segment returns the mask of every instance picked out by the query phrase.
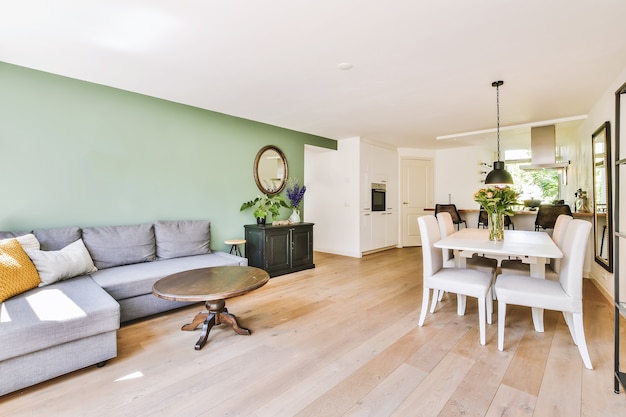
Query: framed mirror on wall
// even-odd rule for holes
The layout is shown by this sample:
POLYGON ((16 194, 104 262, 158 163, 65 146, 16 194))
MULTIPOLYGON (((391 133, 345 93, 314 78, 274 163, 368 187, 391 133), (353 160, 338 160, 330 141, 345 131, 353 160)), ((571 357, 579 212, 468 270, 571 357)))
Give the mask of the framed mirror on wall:
POLYGON ((592 135, 593 180, 593 193, 594 211, 593 222, 594 244, 594 256, 596 262, 609 272, 613 272, 612 251, 613 253, 612 214, 611 154, 610 122, 606 121, 592 135))
POLYGON ((254 164, 254 177, 258 188, 263 193, 271 196, 279 193, 284 189, 288 175, 288 167, 286 158, 282 151, 277 146, 269 145, 264 147, 257 153, 254 164))

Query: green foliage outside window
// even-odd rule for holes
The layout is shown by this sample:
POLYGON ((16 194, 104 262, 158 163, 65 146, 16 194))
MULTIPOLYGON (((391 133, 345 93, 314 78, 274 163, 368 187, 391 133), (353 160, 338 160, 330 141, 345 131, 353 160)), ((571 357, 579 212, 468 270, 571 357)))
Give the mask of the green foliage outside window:
POLYGON ((506 168, 511 174, 513 178, 515 187, 519 190, 520 194, 519 200, 522 201, 526 199, 540 199, 544 203, 551 203, 555 200, 559 199, 559 175, 558 170, 552 169, 525 171, 519 168, 520 165, 527 165, 528 161, 523 163, 507 163, 506 168))

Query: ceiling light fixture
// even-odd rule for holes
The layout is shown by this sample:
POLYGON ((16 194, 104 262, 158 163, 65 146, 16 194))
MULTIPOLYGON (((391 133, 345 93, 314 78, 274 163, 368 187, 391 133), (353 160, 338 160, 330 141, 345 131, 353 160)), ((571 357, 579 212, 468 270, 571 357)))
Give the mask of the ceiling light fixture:
POLYGON ((500 185, 513 184, 513 180, 511 174, 505 170, 505 166, 504 162, 500 160, 500 119, 499 96, 499 87, 503 85, 503 81, 494 81, 491 87, 496 87, 497 95, 497 159, 493 165, 493 169, 487 176, 485 180, 485 184, 490 185, 500 185))
POLYGON ((353 66, 352 64, 347 62, 343 62, 338 65, 338 68, 342 70, 350 70, 353 66))

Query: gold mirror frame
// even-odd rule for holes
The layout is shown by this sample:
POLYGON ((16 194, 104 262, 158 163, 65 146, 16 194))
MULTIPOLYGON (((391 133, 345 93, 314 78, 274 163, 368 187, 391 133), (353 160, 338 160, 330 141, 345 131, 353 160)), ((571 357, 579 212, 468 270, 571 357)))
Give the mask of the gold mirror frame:
POLYGON ((257 186, 262 193, 269 195, 279 194, 285 187, 288 176, 288 167, 286 158, 282 151, 277 146, 269 145, 262 148, 257 154, 254 163, 254 177, 257 186))
POLYGON ((594 212, 593 219, 594 255, 596 263, 597 263, 609 272, 613 271, 612 253, 613 253, 612 215, 611 211, 612 203, 611 162, 611 148, 610 123, 607 121, 600 126, 592 135, 593 179, 593 208, 594 212))

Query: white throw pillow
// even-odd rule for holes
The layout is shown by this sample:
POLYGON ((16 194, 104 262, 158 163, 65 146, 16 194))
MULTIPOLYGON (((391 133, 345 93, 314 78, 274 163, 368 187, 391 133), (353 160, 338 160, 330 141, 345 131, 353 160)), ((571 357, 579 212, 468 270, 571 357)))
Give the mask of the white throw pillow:
POLYGON ((94 272, 97 270, 88 251, 85 246, 83 241, 80 239, 57 251, 46 251, 26 249, 26 252, 34 264, 39 274, 41 280, 40 287, 73 277, 94 272))
MULTIPOLYGON (((15 238, 20 244, 24 250, 29 249, 40 250, 40 243, 33 233, 20 236, 16 237, 15 238)), ((14 238, 5 239, 1 240, 0 239, 0 243, 4 243, 14 238)))

